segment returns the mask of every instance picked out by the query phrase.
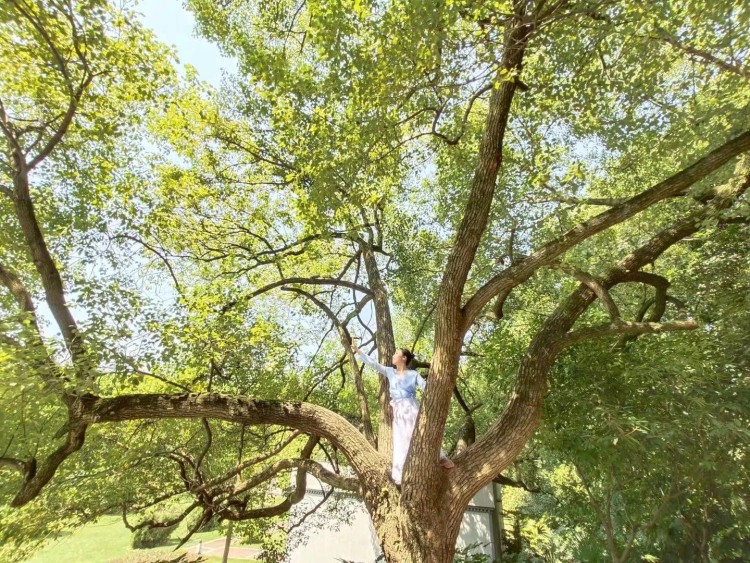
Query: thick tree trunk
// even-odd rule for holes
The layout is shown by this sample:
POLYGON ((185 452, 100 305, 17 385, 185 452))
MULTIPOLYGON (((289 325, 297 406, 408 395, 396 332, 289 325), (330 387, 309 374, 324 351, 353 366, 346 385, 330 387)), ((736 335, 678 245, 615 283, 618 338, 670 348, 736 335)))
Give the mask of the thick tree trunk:
POLYGON ((448 505, 443 502, 436 502, 427 513, 409 505, 393 486, 379 490, 378 498, 368 506, 372 519, 385 559, 389 563, 452 563, 456 540, 464 511, 448 505))

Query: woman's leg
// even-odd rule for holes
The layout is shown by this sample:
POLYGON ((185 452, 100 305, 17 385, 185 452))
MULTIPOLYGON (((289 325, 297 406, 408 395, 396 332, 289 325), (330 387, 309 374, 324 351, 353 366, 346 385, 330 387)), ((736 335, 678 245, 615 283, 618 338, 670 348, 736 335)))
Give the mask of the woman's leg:
POLYGON ((393 411, 393 446, 392 469, 392 478, 397 484, 401 483, 403 469, 408 452, 413 431, 418 413, 418 403, 413 399, 393 399, 391 403, 393 411))

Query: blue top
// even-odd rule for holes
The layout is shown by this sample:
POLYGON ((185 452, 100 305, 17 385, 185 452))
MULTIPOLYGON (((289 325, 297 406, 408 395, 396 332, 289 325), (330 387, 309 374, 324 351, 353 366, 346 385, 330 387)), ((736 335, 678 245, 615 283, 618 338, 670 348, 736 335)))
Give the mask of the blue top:
POLYGON ((360 351, 357 353, 357 357, 370 367, 386 377, 389 383, 389 391, 391 399, 416 398, 416 387, 425 390, 426 380, 415 370, 408 370, 403 374, 399 374, 395 368, 383 366, 360 351))

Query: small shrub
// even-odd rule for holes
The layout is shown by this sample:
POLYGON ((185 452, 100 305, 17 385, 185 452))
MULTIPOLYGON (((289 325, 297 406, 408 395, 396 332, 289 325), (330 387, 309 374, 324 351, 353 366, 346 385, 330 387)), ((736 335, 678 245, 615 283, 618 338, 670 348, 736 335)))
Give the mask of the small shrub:
POLYGON ((454 563, 489 563, 490 559, 481 549, 484 545, 480 543, 473 543, 462 549, 456 550, 454 557, 454 563))
POLYGON ((177 526, 150 528, 147 526, 138 529, 133 533, 132 540, 132 547, 135 549, 143 549, 156 547, 166 544, 172 532, 173 532, 177 526))

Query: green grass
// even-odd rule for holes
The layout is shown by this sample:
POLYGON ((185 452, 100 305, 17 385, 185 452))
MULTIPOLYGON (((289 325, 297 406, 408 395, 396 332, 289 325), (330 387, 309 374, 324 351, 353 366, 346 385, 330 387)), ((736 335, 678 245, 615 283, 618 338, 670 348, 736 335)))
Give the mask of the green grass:
MULTIPOLYGON (((87 525, 48 543, 31 558, 27 563, 80 563, 84 561, 88 563, 106 563, 112 560, 124 557, 135 552, 140 553, 146 553, 164 551, 177 545, 179 539, 171 539, 168 544, 156 548, 133 550, 131 546, 131 533, 124 525, 120 516, 104 516, 95 522, 87 525)), ((192 546, 200 540, 206 542, 223 536, 219 531, 195 533, 184 547, 192 546)), ((230 563, 252 563, 252 560, 229 559, 230 563)), ((206 560, 212 563, 220 563, 221 558, 211 557, 206 560)))

